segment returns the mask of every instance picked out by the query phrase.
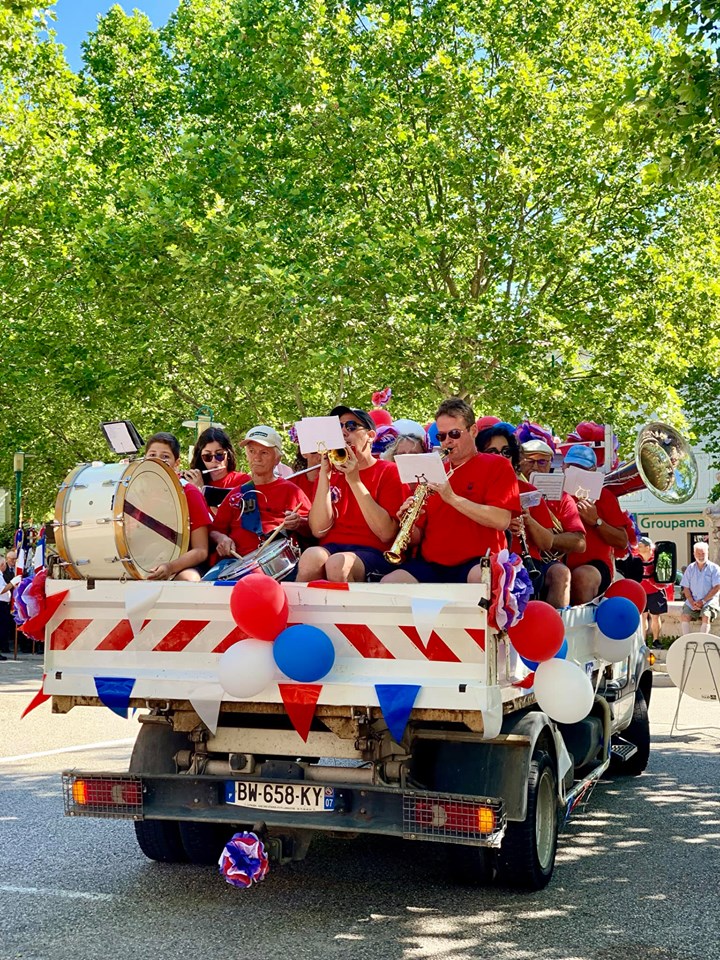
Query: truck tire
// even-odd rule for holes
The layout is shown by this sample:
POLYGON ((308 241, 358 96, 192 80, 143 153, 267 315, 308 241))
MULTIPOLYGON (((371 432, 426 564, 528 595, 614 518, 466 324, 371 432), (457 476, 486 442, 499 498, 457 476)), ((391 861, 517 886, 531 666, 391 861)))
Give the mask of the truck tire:
POLYGON ((207 823, 191 821, 182 821, 179 825, 180 836, 187 860, 191 863, 197 865, 217 865, 222 851, 225 845, 232 837, 236 829, 230 824, 207 823))
POLYGON ((616 775, 635 776, 641 775, 647 767, 649 760, 651 739, 648 709, 643 692, 638 689, 635 695, 635 704, 632 719, 629 725, 620 735, 623 739, 636 746, 637 752, 626 761, 611 759, 611 773, 616 775))
POLYGON ((488 848, 447 844, 445 850, 448 874, 456 877, 459 883, 468 886, 482 887, 491 885, 494 877, 496 856, 495 851, 488 848))
MULTIPOLYGON (((176 766, 173 758, 179 749, 188 748, 188 738, 182 734, 175 733, 169 725, 142 724, 130 758, 129 772, 140 774, 154 774, 175 773, 176 766)), ((162 820, 141 820, 134 823, 137 842, 144 855, 149 859, 166 863, 179 863, 188 861, 180 833, 178 821, 162 820)))
POLYGON ((532 890, 540 890, 548 884, 553 874, 557 846, 558 828, 557 781, 553 760, 545 750, 536 750, 531 762, 528 782, 527 815, 523 822, 509 822, 498 856, 498 878, 505 885, 532 890))

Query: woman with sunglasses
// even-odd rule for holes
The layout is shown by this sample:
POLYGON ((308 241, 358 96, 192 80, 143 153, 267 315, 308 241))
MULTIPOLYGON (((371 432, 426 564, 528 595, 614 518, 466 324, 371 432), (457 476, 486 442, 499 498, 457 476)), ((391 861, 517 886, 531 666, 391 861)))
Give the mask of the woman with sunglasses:
MULTIPOLYGON (((509 527, 511 538, 510 549, 519 554, 523 553, 521 538, 524 537, 529 555, 536 564, 535 568, 539 573, 543 564, 541 551, 551 549, 553 540, 552 518, 544 499, 534 506, 528 507, 523 504, 523 494, 536 492, 536 488, 524 479, 520 471, 520 448, 511 423, 498 422, 479 432, 476 438, 476 447, 479 452, 503 457, 510 461, 518 479, 522 511, 522 516, 513 518, 509 527)), ((534 593, 539 596, 542 588, 541 576, 533 579, 534 593)))
POLYGON ((240 486, 251 478, 247 473, 236 471, 236 457, 231 440, 225 431, 217 427, 209 427, 199 437, 194 447, 193 457, 189 469, 183 472, 183 478, 202 490, 203 487, 214 487, 230 489, 240 486))

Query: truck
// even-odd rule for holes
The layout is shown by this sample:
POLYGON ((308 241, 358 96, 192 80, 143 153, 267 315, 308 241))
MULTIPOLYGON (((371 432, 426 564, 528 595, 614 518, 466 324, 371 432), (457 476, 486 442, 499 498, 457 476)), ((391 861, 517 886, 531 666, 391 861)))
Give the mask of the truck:
POLYGON ((574 724, 557 722, 539 707, 527 668, 504 632, 490 626, 491 567, 486 561, 481 584, 382 584, 280 583, 289 603, 289 623, 319 627, 333 641, 334 665, 317 684, 298 684, 278 672, 260 693, 242 698, 227 694, 217 680, 222 653, 245 639, 231 616, 229 584, 62 579, 49 575, 46 595, 64 594, 46 628, 44 692, 51 696, 53 713, 66 713, 77 706, 137 708, 140 726, 127 772, 68 770, 62 774, 65 812, 68 816, 131 819, 140 849, 150 860, 214 864, 234 831, 253 830, 279 864, 303 859, 315 835, 395 837, 452 846, 452 874, 477 885, 493 882, 531 890, 543 889, 553 876, 559 830, 608 770, 638 776, 647 766, 650 748, 648 711, 652 690, 652 657, 638 628, 627 658, 611 664, 596 657, 596 603, 562 610, 568 654, 590 677, 595 695, 588 715, 574 724), (392 693, 412 689, 402 722, 392 722, 392 693))

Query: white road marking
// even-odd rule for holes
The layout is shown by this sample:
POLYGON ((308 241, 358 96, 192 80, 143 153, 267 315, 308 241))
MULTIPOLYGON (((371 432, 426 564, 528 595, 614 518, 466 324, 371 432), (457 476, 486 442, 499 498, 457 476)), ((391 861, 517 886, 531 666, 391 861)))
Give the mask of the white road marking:
POLYGON ((119 740, 105 741, 60 748, 21 755, 18 755, 0 758, 0 764, 6 764, 21 761, 66 753, 70 753, 130 745, 135 742, 135 738, 128 738, 119 740))
POLYGON ((96 901, 110 901, 114 899, 113 895, 80 891, 65 890, 57 888, 33 887, 25 887, 9 885, 0 885, 0 892, 27 894, 39 894, 47 896, 55 896, 68 899, 78 899, 96 901))

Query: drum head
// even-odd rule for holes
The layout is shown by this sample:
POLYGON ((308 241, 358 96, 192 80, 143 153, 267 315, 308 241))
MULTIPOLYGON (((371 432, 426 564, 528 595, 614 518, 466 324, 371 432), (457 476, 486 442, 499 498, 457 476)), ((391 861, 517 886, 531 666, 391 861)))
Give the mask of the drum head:
POLYGON ((114 509, 115 517, 122 516, 122 532, 117 535, 123 542, 119 545, 123 556, 131 558, 125 565, 132 576, 143 578, 158 564, 170 562, 188 550, 189 541, 189 526, 187 501, 178 478, 170 468, 160 461, 147 459, 131 463, 119 486, 114 509))

